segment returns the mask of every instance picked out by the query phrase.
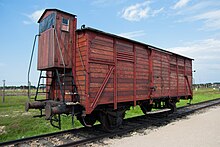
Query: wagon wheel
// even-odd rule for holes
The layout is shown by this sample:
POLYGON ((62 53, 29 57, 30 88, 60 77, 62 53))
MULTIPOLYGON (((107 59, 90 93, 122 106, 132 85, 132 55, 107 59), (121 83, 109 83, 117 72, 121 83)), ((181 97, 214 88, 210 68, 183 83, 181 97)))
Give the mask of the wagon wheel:
POLYGON ((171 113, 178 111, 177 110, 176 105, 176 101, 175 100, 171 100, 166 102, 166 106, 171 109, 171 113))
POLYGON ((81 116, 77 117, 77 118, 83 126, 88 127, 90 127, 94 125, 97 119, 97 115, 93 114, 89 114, 91 115, 87 115, 84 117, 81 116))
POLYGON ((143 113, 146 114, 146 113, 151 111, 153 106, 153 104, 151 104, 148 102, 144 102, 142 103, 141 103, 140 107, 143 113))
POLYGON ((100 115, 100 122, 102 126, 103 130, 104 130, 108 132, 112 132, 113 129, 109 120, 108 116, 109 115, 103 112, 101 112, 100 115))
MULTIPOLYGON (((108 132, 112 132, 116 129, 120 127, 123 121, 124 115, 125 117, 125 112, 124 112, 120 115, 114 115, 114 116, 109 114, 109 113, 104 112, 100 112, 100 119, 99 121, 101 122, 103 130, 107 131, 108 132)), ((117 113, 116 111, 115 113, 117 113)))
POLYGON ((176 106, 176 102, 175 101, 171 101, 169 104, 169 108, 171 108, 171 112, 176 112, 177 110, 176 106))

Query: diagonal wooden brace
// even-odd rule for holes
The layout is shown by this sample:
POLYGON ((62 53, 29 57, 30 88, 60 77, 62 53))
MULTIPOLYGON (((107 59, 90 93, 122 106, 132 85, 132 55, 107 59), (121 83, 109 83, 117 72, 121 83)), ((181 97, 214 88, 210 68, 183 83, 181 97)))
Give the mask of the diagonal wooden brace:
POLYGON ((115 66, 112 66, 109 70, 103 82, 96 95, 95 98, 92 103, 91 106, 93 109, 95 108, 100 97, 103 91, 104 90, 107 83, 110 77, 113 72, 113 71, 115 68, 115 66))
POLYGON ((192 97, 192 94, 193 96, 192 90, 190 86, 190 85, 189 81, 188 76, 185 76, 187 83, 189 91, 192 97))

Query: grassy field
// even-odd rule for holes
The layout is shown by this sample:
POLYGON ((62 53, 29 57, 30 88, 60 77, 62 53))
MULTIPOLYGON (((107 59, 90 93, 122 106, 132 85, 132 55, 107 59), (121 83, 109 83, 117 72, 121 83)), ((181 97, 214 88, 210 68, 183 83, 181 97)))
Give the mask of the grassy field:
MULTIPOLYGON (((31 110, 28 112, 24 112, 24 103, 26 102, 27 98, 28 97, 20 96, 6 96, 5 99, 5 103, 0 102, 0 142, 12 140, 41 134, 59 131, 58 129, 54 128, 50 125, 49 121, 47 121, 43 118, 33 118, 32 116, 40 114, 39 113, 39 111, 35 110, 31 110)), ((194 97, 192 101, 192 103, 196 103, 207 100, 218 98, 220 97, 220 92, 219 90, 209 89, 198 89, 198 91, 194 91, 194 97)), ((126 118, 143 114, 139 107, 138 106, 136 107, 130 109, 132 110, 128 111, 127 110, 126 118)), ((62 117, 62 130, 64 130, 72 128, 71 121, 70 117, 62 117)), ((181 102, 177 104, 177 107, 187 105, 188 101, 184 100, 181 101, 181 102)), ((75 121, 75 127, 81 127, 80 123, 77 121, 75 121)))

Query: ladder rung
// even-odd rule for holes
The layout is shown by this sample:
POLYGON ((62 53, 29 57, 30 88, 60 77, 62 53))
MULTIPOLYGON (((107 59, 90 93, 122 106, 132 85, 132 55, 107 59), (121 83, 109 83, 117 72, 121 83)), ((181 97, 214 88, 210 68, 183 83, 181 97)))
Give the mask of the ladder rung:
POLYGON ((52 77, 44 76, 40 76, 40 78, 54 78, 52 77))
POLYGON ((59 74, 59 77, 65 77, 63 76, 68 77, 73 77, 73 75, 67 75, 69 74, 63 75, 65 74, 59 74))
MULTIPOLYGON (((66 79, 69 78, 73 79, 73 76, 65 76, 66 79)), ((59 76, 59 78, 64 79, 64 76, 59 76)))
POLYGON ((51 84, 39 84, 42 85, 47 86, 51 86, 51 84))
POLYGON ((77 85, 69 84, 64 84, 64 86, 75 86, 77 85))

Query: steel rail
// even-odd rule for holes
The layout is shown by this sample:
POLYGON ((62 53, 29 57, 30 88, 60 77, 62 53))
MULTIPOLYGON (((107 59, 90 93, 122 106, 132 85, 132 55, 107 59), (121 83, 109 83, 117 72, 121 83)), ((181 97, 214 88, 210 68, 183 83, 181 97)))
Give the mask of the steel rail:
POLYGON ((142 129, 146 127, 148 127, 152 125, 160 126, 165 125, 171 122, 173 119, 183 117, 189 114, 191 114, 199 110, 216 105, 220 104, 220 98, 217 98, 217 99, 206 101, 194 104, 189 104, 191 105, 183 106, 176 109, 179 110, 185 109, 185 112, 184 110, 180 112, 178 111, 172 114, 168 117, 161 118, 161 115, 167 115, 166 113, 158 114, 151 114, 147 116, 145 115, 143 115, 127 119, 127 121, 134 120, 133 123, 132 127, 131 127, 113 132, 109 133, 102 134, 102 135, 91 138, 89 138, 82 140, 60 145, 61 147, 66 146, 77 146, 84 145, 88 143, 100 140, 104 138, 117 136, 118 135, 123 135, 136 130, 142 129), (146 117, 147 117, 154 120, 150 121, 152 120, 147 120, 146 117), (192 107, 194 107, 193 109, 188 109, 192 107), (160 119, 164 119, 162 121, 158 120, 160 119), (195 105, 196 106, 198 107, 195 108, 195 105), (158 116, 159 114, 159 118, 158 116))
POLYGON ((69 134, 78 136, 78 139, 70 141, 65 142, 67 143, 59 144, 54 144, 50 146, 79 146, 109 137, 113 137, 117 135, 123 135, 133 131, 145 128, 151 126, 160 126, 165 125, 178 118, 184 117, 197 111, 205 108, 220 104, 220 98, 216 99, 202 102, 185 106, 177 108, 178 111, 165 117, 163 117, 167 115, 166 113, 143 115, 131 118, 125 119, 122 128, 118 129, 111 133, 102 131, 101 129, 101 125, 97 125, 92 128, 81 128, 68 130, 46 134, 15 140, 0 143, 0 146, 19 145, 17 146, 25 144, 27 146, 32 146, 28 143, 30 143, 35 140, 41 140, 39 139, 47 140, 44 138, 54 138, 58 137, 59 138, 63 138, 64 134, 69 134), (96 130, 97 132, 94 131, 96 130))

